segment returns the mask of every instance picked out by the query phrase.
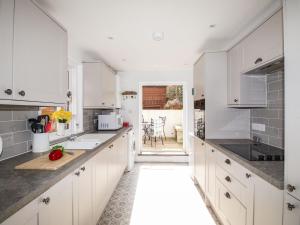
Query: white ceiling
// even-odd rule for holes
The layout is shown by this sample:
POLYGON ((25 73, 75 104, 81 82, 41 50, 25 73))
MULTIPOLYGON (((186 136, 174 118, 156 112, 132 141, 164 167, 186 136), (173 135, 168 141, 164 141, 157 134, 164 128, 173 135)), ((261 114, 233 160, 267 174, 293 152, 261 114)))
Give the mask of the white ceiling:
POLYGON ((121 71, 144 70, 170 70, 189 69, 204 50, 210 50, 223 49, 247 27, 274 5, 278 0, 160 0, 37 0, 37 2, 55 18, 69 31, 69 56, 78 60, 94 60, 101 59, 117 70, 121 71), (164 41, 153 41, 152 36, 153 32, 164 32, 164 41), (212 24, 216 24, 215 28, 208 28, 212 24), (107 39, 112 36, 114 40, 107 39))

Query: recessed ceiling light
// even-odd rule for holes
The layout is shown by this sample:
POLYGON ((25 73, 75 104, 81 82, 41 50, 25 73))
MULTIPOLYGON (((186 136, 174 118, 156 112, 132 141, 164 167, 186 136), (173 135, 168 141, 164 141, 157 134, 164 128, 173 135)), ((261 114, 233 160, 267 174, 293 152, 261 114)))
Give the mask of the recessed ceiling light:
POLYGON ((153 40, 158 41, 160 41, 164 39, 164 33, 162 32, 153 32, 152 36, 153 40))
POLYGON ((216 26, 216 24, 212 24, 208 26, 211 28, 215 28, 216 26))
POLYGON ((127 60, 123 58, 122 61, 125 62, 127 60))
POLYGON ((115 37, 111 36, 106 37, 110 40, 114 40, 114 38, 115 37))

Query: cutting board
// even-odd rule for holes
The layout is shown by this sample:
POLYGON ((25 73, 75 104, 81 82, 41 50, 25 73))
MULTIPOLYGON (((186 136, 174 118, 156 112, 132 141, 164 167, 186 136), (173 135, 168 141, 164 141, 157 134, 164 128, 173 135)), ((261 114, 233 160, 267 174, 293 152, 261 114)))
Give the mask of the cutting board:
POLYGON ((63 156, 63 157, 58 160, 54 161, 49 160, 48 155, 48 154, 43 155, 34 159, 16 166, 15 169, 32 170, 56 170, 73 160, 75 159, 84 153, 85 153, 85 150, 75 150, 73 151, 66 151, 66 152, 63 156), (72 154, 70 154, 66 153, 68 152, 72 154))

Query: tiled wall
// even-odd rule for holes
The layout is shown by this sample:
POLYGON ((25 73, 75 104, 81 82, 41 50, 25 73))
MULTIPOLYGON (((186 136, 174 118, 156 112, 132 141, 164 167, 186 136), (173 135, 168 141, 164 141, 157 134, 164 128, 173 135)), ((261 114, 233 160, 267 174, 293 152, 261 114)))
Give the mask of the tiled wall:
POLYGON ((4 106, 0 106, 0 135, 3 140, 3 151, 0 157, 0 161, 4 159, 8 158, 30 151, 31 147, 31 132, 27 120, 38 115, 38 108, 36 107, 4 106))
POLYGON ((251 125, 251 136, 257 136, 261 138, 262 142, 276 147, 283 148, 284 146, 284 73, 280 71, 270 75, 268 75, 267 80, 268 107, 261 109, 251 109, 251 123, 265 124, 265 128, 266 128, 265 132, 254 130, 251 125))

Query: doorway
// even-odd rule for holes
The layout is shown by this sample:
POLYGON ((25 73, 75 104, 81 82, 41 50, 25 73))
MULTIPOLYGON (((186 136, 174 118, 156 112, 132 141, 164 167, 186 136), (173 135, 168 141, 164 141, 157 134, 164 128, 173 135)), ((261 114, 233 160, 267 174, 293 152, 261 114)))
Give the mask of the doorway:
POLYGON ((162 155, 177 154, 181 155, 185 154, 185 150, 184 146, 185 142, 185 128, 186 126, 185 122, 184 85, 182 84, 174 84, 170 83, 162 84, 155 84, 142 84, 140 87, 140 119, 140 125, 139 125, 141 153, 147 155, 162 155))

